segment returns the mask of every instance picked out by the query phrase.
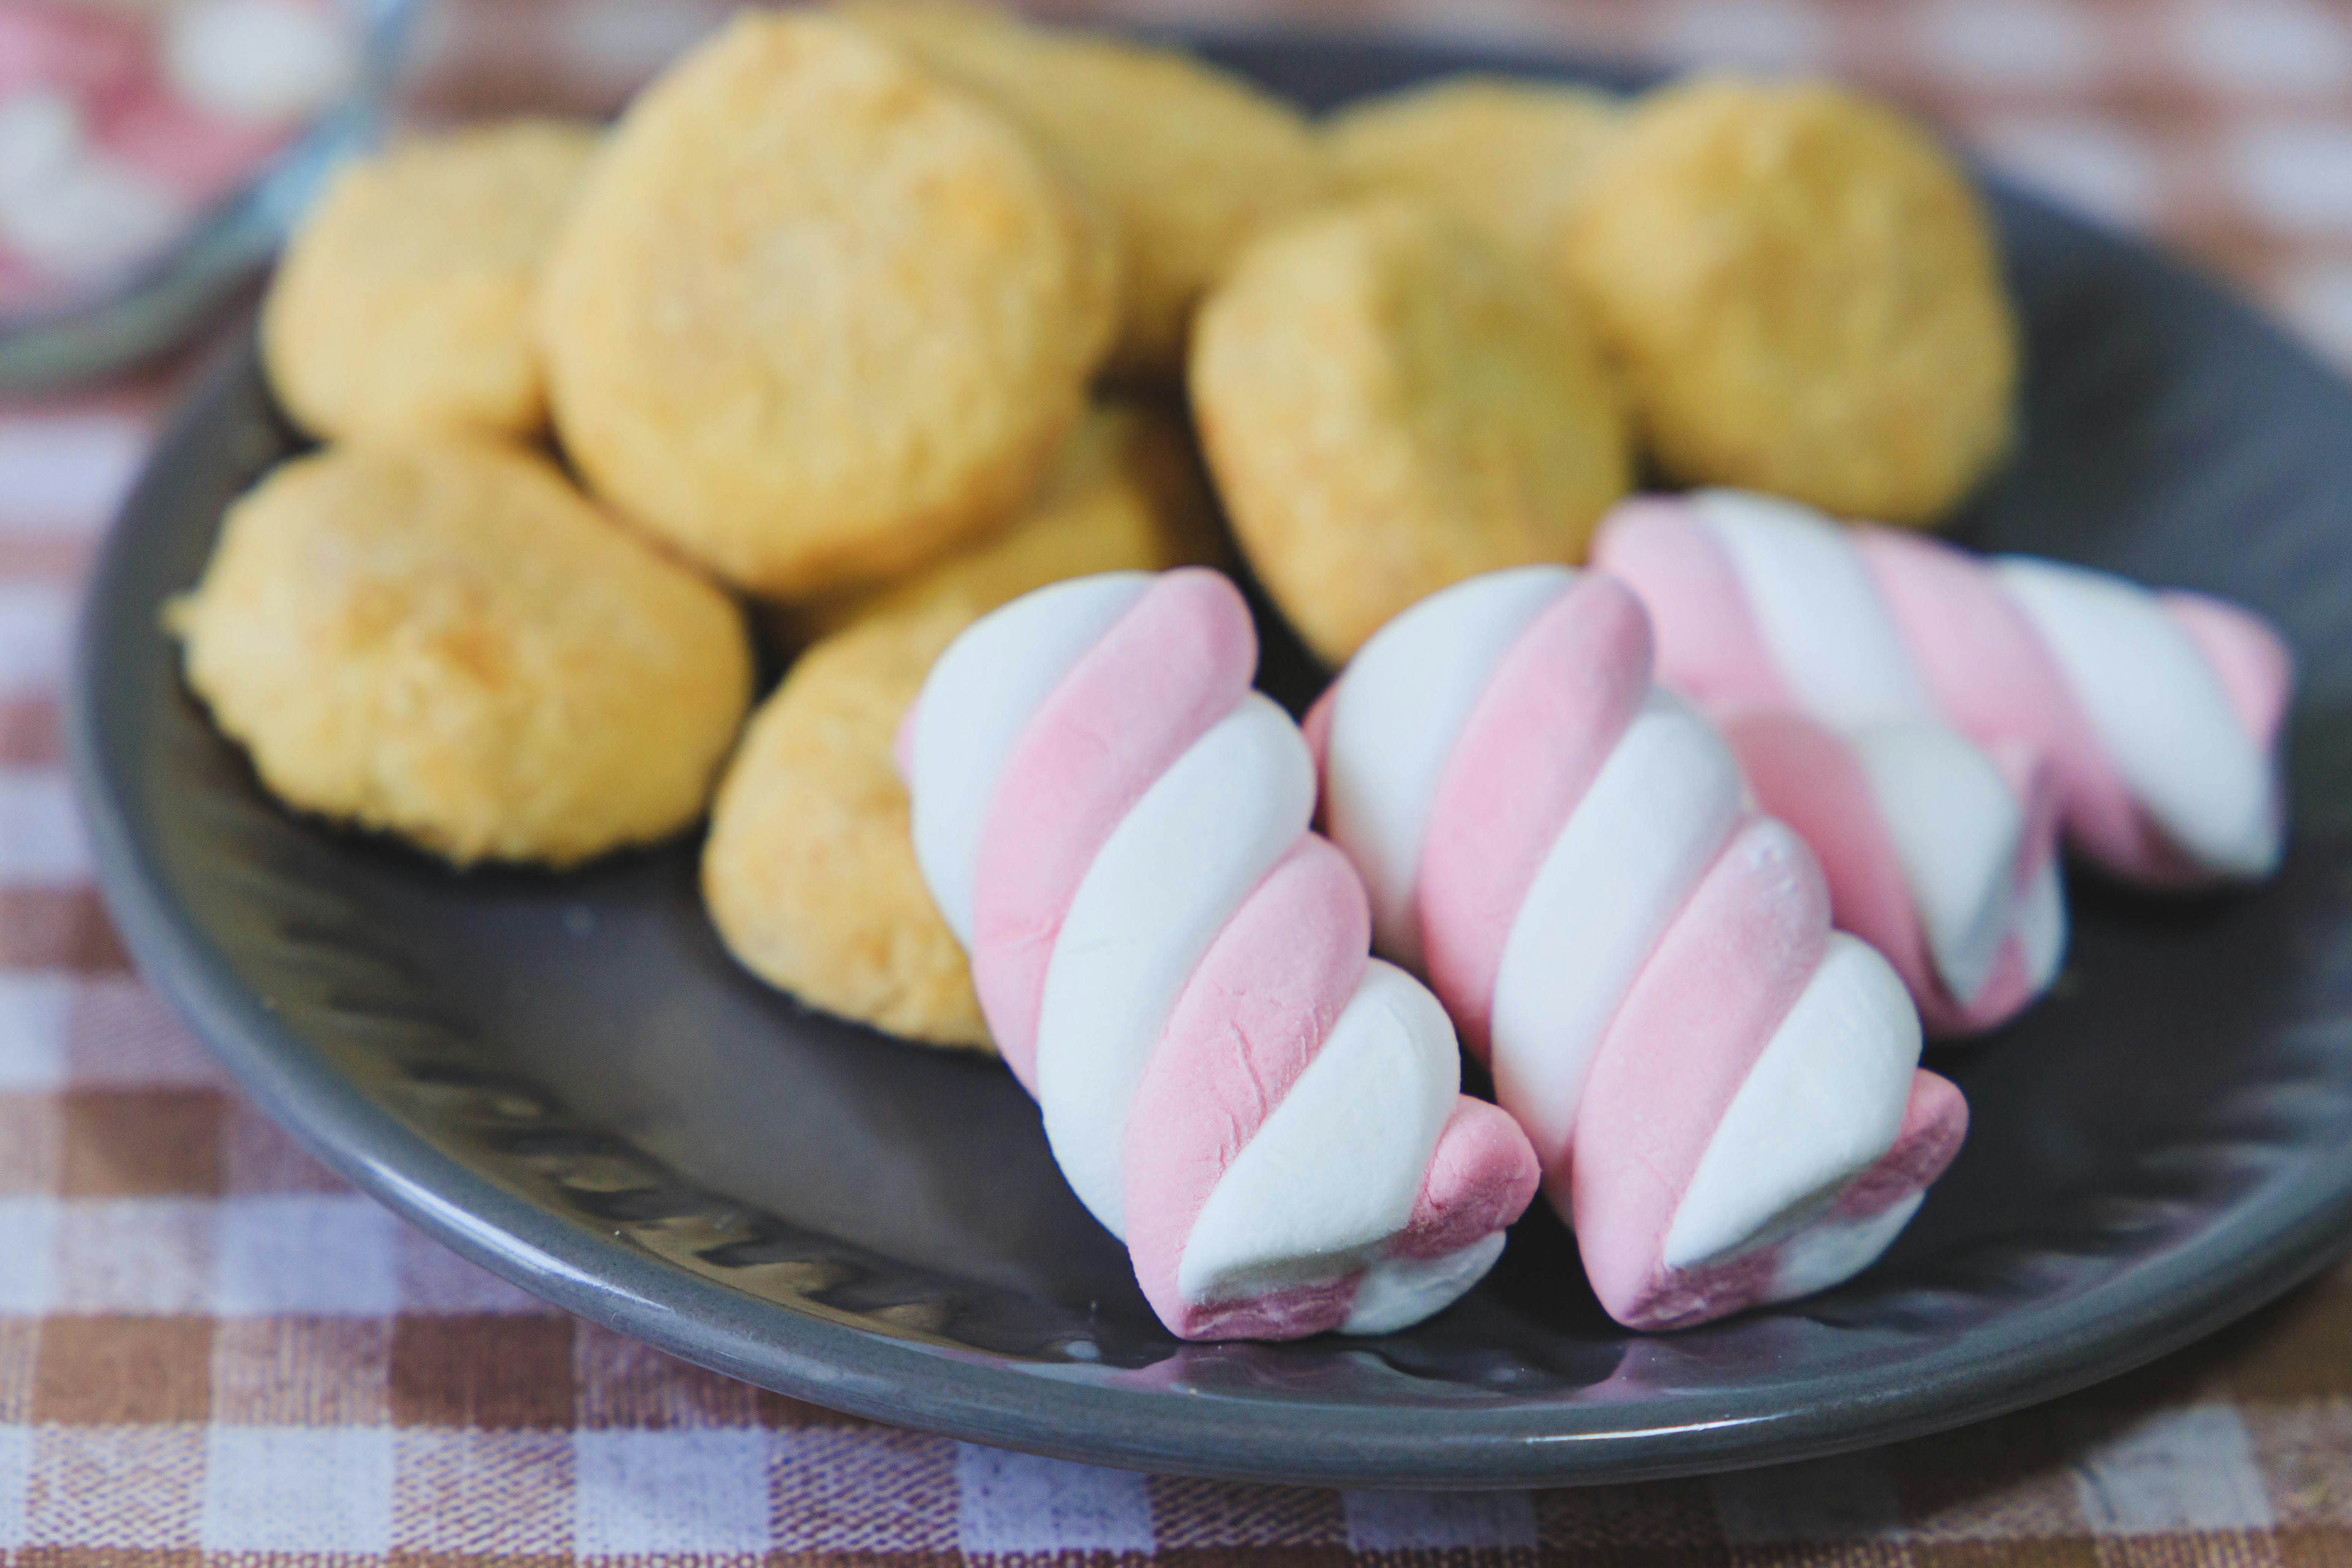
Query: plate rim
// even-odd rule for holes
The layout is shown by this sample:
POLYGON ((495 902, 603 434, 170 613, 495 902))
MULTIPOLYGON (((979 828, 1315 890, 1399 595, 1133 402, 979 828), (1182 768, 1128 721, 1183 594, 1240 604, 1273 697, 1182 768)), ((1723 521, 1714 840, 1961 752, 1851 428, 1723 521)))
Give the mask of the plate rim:
MULTIPOLYGON (((2234 1225, 2212 1226, 2167 1256, 2042 1310, 2031 1344, 1970 1353, 1970 1336, 1906 1362, 1898 1379, 1880 1370, 1790 1384, 1758 1384, 1745 1401, 1669 1394, 1637 1405, 1670 1418, 1635 1426, 1604 1418, 1625 1405, 1507 1405, 1447 1410, 1310 1400, 1271 1405, 1222 1395, 1174 1396, 1027 1373, 969 1352, 898 1339, 755 1297, 604 1238, 469 1168, 385 1110, 243 983, 171 886, 117 753, 133 729, 101 700, 109 670, 135 658, 122 600, 142 517, 165 511, 175 460, 254 364, 251 333, 235 339, 168 419, 102 540, 76 617, 64 714, 67 758, 102 898, 136 966, 263 1110, 343 1177, 477 1264, 565 1310, 698 1364, 812 1403, 919 1431, 1127 1469, 1280 1484, 1476 1488, 1589 1484, 1689 1476, 1820 1457, 1937 1432, 2042 1402, 2157 1360, 2268 1302, 2352 1248, 2352 1146, 2313 1163, 2234 1225)), ((1576 58, 1536 49, 1495 51, 1444 38, 1253 28, 1185 35, 1254 47, 1391 48, 1412 55, 1562 70, 1576 58)), ((2239 300, 2166 252, 1998 182, 2006 196, 2177 273, 2262 332, 2304 352, 2239 300)))

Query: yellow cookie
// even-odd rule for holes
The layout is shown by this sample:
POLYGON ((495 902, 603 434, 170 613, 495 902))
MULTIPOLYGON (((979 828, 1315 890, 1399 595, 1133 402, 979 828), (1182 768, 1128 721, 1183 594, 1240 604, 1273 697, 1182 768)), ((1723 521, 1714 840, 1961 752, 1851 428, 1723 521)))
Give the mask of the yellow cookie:
POLYGON ((1004 522, 1035 488, 1081 411, 1087 383, 1106 345, 1116 282, 1087 205, 1010 124, 971 95, 940 83, 859 29, 819 15, 745 13, 646 89, 613 132, 557 241, 546 273, 540 321, 556 423, 569 455, 591 485, 625 513, 747 590, 801 596, 898 573, 1004 522))
POLYGON ((343 437, 467 429, 529 437, 543 427, 547 413, 543 379, 530 325, 531 302, 545 250, 595 151, 599 133, 586 125, 525 120, 424 139, 342 170, 295 236, 268 295, 260 324, 263 354, 272 386, 293 420, 316 435, 343 437))
POLYGON ((169 624, 183 640, 185 676, 224 731, 246 746, 265 785, 290 805, 400 835, 460 866, 485 859, 565 864, 676 833, 698 818, 749 700, 751 659, 741 614, 722 594, 601 515, 541 458, 475 438, 443 437, 400 444, 341 446, 284 464, 231 508, 201 583, 171 608, 169 624))
POLYGON ((1215 563, 1222 552, 1216 526, 1189 440, 1175 417, 1145 404, 1117 402, 1097 405, 1066 446, 1047 481, 1018 521, 1005 531, 881 588, 835 595, 789 606, 783 614, 797 640, 808 640, 873 615, 956 602, 983 611, 1051 582, 1108 571, 1215 563))
POLYGON ((977 612, 951 604, 866 620, 809 649, 753 718, 718 794, 702 863, 705 902, 725 942, 745 967, 814 1007, 935 1045, 991 1049, 963 952, 932 902, 918 867, 910 836, 909 804, 890 756, 897 728, 936 658, 977 612))
POLYGON ((1579 558, 1601 515, 1631 484, 1627 429, 1615 390, 1571 305, 1520 260, 1412 198, 1386 197, 1311 216, 1259 242, 1202 310, 1192 367, 1192 395, 1210 467, 1239 541, 1257 575, 1313 652, 1336 666, 1387 619, 1441 587, 1491 569, 1579 558))
POLYGON ((938 654, 962 626, 1018 595, 1066 577, 1112 570, 1152 570, 1214 560, 1220 548, 1188 444, 1169 415, 1139 405, 1107 405, 1090 414, 1027 517, 992 545, 950 560, 877 594, 797 607, 803 630, 831 632, 794 665, 782 686, 757 715, 719 794, 704 862, 704 894, 721 935, 746 967, 813 1005, 911 1037, 943 1045, 986 1046, 963 955, 934 908, 912 857, 907 797, 889 755, 898 723, 938 654))
POLYGON ((1661 91, 1640 106, 1598 157, 1569 230, 1565 258, 1629 380, 1655 462, 1672 480, 1777 492, 1841 514, 1927 524, 1956 505, 2010 449, 2019 367, 2019 336, 1987 218, 1962 172, 1927 134, 1893 111, 1827 85, 1780 85, 1715 77, 1661 91))
POLYGON ((1326 142, 1342 183, 1357 193, 1400 191, 1422 196, 1488 236, 1551 268, 1577 192, 1597 153, 1618 125, 1623 113, 1616 99, 1596 90, 1465 74, 1351 105, 1327 122, 1326 142))
POLYGON ((1098 36, 1039 28, 984 7, 929 0, 868 0, 845 6, 846 15, 906 48, 932 68, 991 98, 1087 186, 1115 223, 1122 268, 1123 316, 1111 369, 1127 377, 1180 376, 1189 325, 1196 303, 1251 237, 1327 195, 1328 174, 1311 132, 1296 111, 1236 78, 1177 50, 1098 36))

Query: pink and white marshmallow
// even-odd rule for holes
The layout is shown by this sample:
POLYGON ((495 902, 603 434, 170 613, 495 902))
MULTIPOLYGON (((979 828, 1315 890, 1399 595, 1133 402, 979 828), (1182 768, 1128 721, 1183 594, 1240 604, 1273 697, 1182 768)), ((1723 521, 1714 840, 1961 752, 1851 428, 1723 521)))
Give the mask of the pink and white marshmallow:
POLYGON ((1885 721, 1844 733, 1795 711, 1754 709, 1715 715, 1760 808, 1795 830, 1822 866, 1835 925, 1869 943, 1894 965, 1933 1037, 1979 1034, 2006 1022, 2039 998, 2055 979, 2065 947, 2067 918, 2057 858, 2058 800, 2053 780, 2036 752, 2013 744, 1988 752, 1939 721, 1885 721))
POLYGON ((1650 623, 1631 591, 1605 575, 1533 566, 1469 579, 1412 607, 1368 641, 1307 721, 1323 765, 1325 826, 1370 889, 1376 948, 1423 974, 1492 1069, 1498 1099, 1533 1139, 1550 1200, 1571 1220, 1591 1282, 1611 1316, 1635 1329, 1678 1328, 1828 1288, 1870 1265, 1901 1230, 1965 1136, 1966 1102, 1948 1080, 1918 1069, 1921 1026, 1899 977, 1874 950, 1832 929, 1820 867, 1794 833, 1752 808, 1732 752, 1706 720, 1653 684, 1650 623))
POLYGON ((1078 1197, 1129 1247, 1146 1298, 1180 1337, 1286 1339, 1328 1331, 1377 1334, 1404 1328, 1451 1303, 1488 1271, 1539 1181, 1528 1140, 1498 1108, 1460 1094, 1457 1039, 1438 1001, 1402 971, 1370 959, 1370 917, 1361 882, 1336 849, 1311 831, 1316 769, 1296 724, 1252 686, 1258 648, 1246 603, 1223 576, 1198 569, 1080 578, 1030 594, 971 626, 939 659, 899 734, 919 860, 936 903, 970 953, 982 1008, 1003 1058, 1039 1102, 1055 1157, 1078 1197))
POLYGON ((2175 887, 2265 877, 2278 866, 2284 831, 2279 748, 2293 687, 2292 656, 2269 625, 2244 609, 2191 592, 2154 592, 2090 569, 2022 557, 1981 558, 1917 533, 1845 526, 1788 501, 1724 490, 1624 502, 1598 535, 1593 561, 1633 584, 1656 621, 1661 679, 1715 710, 1772 709, 1806 714, 1849 736, 1874 723, 1942 720, 1990 752, 2018 745, 2039 752, 2052 773, 2068 842, 2111 873, 2145 885, 2175 887))

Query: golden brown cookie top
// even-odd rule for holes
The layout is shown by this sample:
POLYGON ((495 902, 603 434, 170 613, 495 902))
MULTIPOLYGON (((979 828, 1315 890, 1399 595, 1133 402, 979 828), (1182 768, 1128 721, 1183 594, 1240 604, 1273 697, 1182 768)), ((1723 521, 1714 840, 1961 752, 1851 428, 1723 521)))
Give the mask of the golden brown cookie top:
POLYGON ((1088 33, 1031 26, 1003 11, 940 0, 853 0, 842 12, 940 72, 981 92, 1012 117, 1094 195, 1117 228, 1125 306, 1111 370, 1125 376, 1178 376, 1191 316, 1200 298, 1250 238, 1328 194, 1329 173, 1310 128, 1293 109, 1241 79, 1176 49, 1088 33))
POLYGON ((744 13, 647 88, 614 131, 555 247, 540 313, 557 424, 569 455, 595 489, 623 510, 741 586, 786 596, 885 576, 1003 522, 1038 482, 1079 413, 1115 287, 1087 204, 1001 116, 853 27, 822 15, 744 13))
POLYGON ((486 858, 565 864, 679 830, 696 818, 749 699, 749 644, 740 610, 712 586, 599 514, 543 459, 483 440, 437 437, 403 443, 341 446, 283 464, 232 507, 200 584, 171 609, 190 682, 227 733, 246 743, 266 784, 295 806, 400 834, 461 865, 486 858))
POLYGON ((599 143, 595 127, 528 118, 415 140, 341 171, 294 236, 269 291, 262 319, 263 351, 274 390, 297 423, 317 435, 391 436, 446 428, 530 435, 545 424, 544 389, 529 320, 538 271, 552 235, 599 143))
POLYGON ((1667 89, 1642 102, 1597 159, 1569 233, 1566 258, 1633 382, 1655 457, 1671 479, 1774 490, 1841 513, 1918 523, 1948 510, 2009 447, 2019 339, 1989 222, 1965 174, 1930 135, 1894 110, 1834 86, 1710 76, 1667 89))
POLYGON ((1403 191, 1436 204, 1459 219, 1550 266, 1573 203, 1598 151, 1615 130, 1624 111, 1618 100, 1599 90, 1469 73, 1350 104, 1326 122, 1324 138, 1341 182, 1356 194, 1403 191))
POLYGON ((1315 214, 1260 240, 1203 308, 1196 331, 1191 384, 1205 451, 1244 552, 1285 614, 1320 658, 1336 666, 1391 616, 1451 582, 1507 566, 1580 558, 1599 517, 1631 484, 1627 429, 1618 394, 1571 301, 1540 281, 1532 267, 1423 202, 1391 195, 1315 214))

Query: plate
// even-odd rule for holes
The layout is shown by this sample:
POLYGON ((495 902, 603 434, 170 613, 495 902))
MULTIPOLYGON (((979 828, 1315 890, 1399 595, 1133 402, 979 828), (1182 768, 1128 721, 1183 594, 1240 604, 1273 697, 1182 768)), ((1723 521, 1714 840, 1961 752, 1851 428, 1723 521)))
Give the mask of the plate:
MULTIPOLYGON (((1321 1484, 1523 1486, 1694 1473, 1891 1441, 2042 1399, 2155 1357, 2265 1301, 2336 1255, 2352 1221, 2352 393, 2219 288, 2126 240, 1999 187, 1993 196, 2032 342, 2022 456, 1959 529, 1971 543, 2056 555, 2247 601, 2286 628, 2305 680, 2293 736, 2295 838, 2283 876, 2242 896, 2171 901, 2126 897, 2077 878, 2074 953, 2056 996, 1998 1037, 1933 1058, 1969 1096, 1976 1125, 1958 1162, 1883 1264, 1833 1294, 1688 1332, 1646 1339, 1614 1329, 1582 1286, 1570 1238, 1548 1214, 1522 1222, 1497 1272, 1460 1305, 1412 1331, 1380 1340, 1183 1346, 1157 1327, 1114 1244, 1057 1179, 1029 1099, 994 1065, 924 1051, 803 1010, 731 965, 695 900, 693 844, 624 857, 572 875, 446 871, 417 855, 281 813, 183 691, 157 607, 196 577, 226 501, 295 444, 273 413, 248 349, 206 382, 164 439, 100 560, 84 625, 68 731, 100 879, 132 954, 258 1101, 351 1179, 477 1261, 580 1314, 728 1373, 835 1408, 982 1442, 1148 1469, 1321 1484)), ((1451 47, 1265 36, 1210 42, 1209 52, 1315 107, 1442 70, 1477 68, 1622 80, 1605 72, 1451 47)))

